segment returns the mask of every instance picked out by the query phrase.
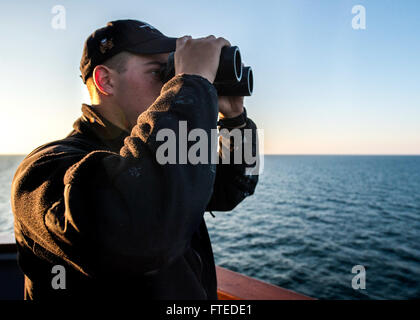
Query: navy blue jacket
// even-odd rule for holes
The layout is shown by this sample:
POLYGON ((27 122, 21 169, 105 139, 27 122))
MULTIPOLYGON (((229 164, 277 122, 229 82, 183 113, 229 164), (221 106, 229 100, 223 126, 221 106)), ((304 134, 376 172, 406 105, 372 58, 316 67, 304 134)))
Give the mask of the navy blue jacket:
MULTIPOLYGON (((112 124, 87 105, 82 106, 83 115, 73 124, 74 129, 67 137, 38 147, 25 158, 18 168, 13 179, 11 204, 15 219, 15 233, 18 250, 18 262, 25 275, 25 299, 78 298, 184 299, 217 299, 217 288, 214 259, 210 241, 203 215, 205 211, 230 211, 256 188, 258 177, 245 174, 245 164, 159 164, 156 159, 156 150, 163 142, 156 140, 157 131, 166 127, 178 133, 179 121, 187 121, 188 129, 201 128, 211 137, 210 131, 217 128, 217 93, 213 85, 200 76, 180 75, 166 83, 155 103, 139 116, 137 124, 129 133, 112 124), (65 289, 54 289, 51 283, 54 276, 52 269, 55 264, 65 267, 65 289)), ((256 130, 255 124, 247 118, 245 128, 256 130)))

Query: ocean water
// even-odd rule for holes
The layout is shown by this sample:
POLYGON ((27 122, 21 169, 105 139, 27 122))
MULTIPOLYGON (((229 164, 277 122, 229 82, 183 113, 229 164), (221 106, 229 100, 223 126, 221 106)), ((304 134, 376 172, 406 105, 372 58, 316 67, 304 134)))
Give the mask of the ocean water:
POLYGON ((16 155, 11 156, 5 155, 1 155, 0 158, 0 235, 13 233, 13 214, 11 208, 10 200, 11 190, 11 185, 14 174, 19 164, 24 158, 26 156, 16 155))
MULTIPOLYGON (((263 173, 254 195, 248 198, 230 212, 214 212, 215 218, 205 215, 213 245, 216 263, 221 266, 282 287, 320 299, 401 299, 420 298, 420 156, 266 156, 263 173), (352 279, 357 275, 351 271, 356 264, 365 267, 365 289, 352 289, 352 279)), ((10 207, 10 185, 15 170, 23 156, 1 156, 0 164, 0 234, 13 232, 13 219, 10 207)))

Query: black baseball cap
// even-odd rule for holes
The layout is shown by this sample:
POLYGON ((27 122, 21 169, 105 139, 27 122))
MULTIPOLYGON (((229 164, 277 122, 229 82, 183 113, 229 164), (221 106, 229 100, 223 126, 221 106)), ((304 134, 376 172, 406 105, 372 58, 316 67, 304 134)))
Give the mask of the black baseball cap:
POLYGON ((84 83, 91 76, 95 66, 99 65, 115 55, 123 51, 127 51, 132 53, 145 54, 154 54, 172 52, 176 49, 176 38, 167 37, 155 28, 149 24, 138 20, 119 20, 108 22, 106 26, 97 30, 90 35, 85 42, 82 56, 80 64, 81 77, 84 83))

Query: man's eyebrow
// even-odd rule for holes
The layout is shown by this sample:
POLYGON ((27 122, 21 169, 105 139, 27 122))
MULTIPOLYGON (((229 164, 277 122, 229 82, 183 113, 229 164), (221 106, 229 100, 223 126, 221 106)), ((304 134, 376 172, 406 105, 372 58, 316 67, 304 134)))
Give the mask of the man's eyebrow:
POLYGON ((167 62, 155 61, 150 61, 143 64, 146 65, 156 65, 163 66, 167 64, 167 62))

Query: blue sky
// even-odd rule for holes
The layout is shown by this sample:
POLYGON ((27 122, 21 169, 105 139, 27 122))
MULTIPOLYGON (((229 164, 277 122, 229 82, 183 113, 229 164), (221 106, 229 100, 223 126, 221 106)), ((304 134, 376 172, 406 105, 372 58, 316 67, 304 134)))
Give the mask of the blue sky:
POLYGON ((181 36, 187 34, 197 37, 212 34, 225 37, 233 44, 239 46, 245 63, 253 67, 255 79, 254 96, 244 99, 249 115, 264 132, 265 152, 281 154, 420 154, 420 18, 420 2, 415 0, 327 0, 247 1, 228 0, 220 1, 71 1, 11 1, 0 4, 1 37, 0 124, 0 153, 27 153, 43 143, 64 137, 71 131, 73 122, 80 114, 81 102, 89 102, 87 93, 79 77, 79 63, 84 41, 91 32, 114 19, 131 18, 148 22, 169 36, 181 36), (354 16, 351 11, 353 6, 361 4, 366 8, 366 30, 354 30, 351 23, 354 16), (54 30, 50 25, 54 15, 51 11, 55 5, 63 5, 66 11, 66 29, 54 30))

